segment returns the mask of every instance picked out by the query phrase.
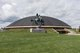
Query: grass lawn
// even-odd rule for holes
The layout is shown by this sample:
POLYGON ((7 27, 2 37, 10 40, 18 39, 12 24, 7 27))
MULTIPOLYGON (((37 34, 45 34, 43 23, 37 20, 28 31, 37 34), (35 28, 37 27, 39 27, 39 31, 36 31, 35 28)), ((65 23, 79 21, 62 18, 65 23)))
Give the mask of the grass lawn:
POLYGON ((80 36, 70 36, 57 34, 53 32, 43 33, 31 33, 24 30, 22 31, 10 31, 0 32, 0 53, 80 53, 80 36))

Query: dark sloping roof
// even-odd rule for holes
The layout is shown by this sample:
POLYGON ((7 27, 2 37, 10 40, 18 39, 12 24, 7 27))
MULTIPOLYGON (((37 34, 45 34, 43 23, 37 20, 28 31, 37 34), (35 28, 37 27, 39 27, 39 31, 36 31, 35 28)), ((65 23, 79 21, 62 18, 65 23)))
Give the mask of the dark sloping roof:
MULTIPOLYGON (((68 26, 69 28, 69 25, 60 20, 58 20, 58 19, 46 16, 41 16, 44 21, 44 26, 68 26)), ((35 19, 36 16, 31 16, 24 18, 14 22, 7 27, 14 26, 34 26, 36 25, 32 25, 31 19, 35 19)))

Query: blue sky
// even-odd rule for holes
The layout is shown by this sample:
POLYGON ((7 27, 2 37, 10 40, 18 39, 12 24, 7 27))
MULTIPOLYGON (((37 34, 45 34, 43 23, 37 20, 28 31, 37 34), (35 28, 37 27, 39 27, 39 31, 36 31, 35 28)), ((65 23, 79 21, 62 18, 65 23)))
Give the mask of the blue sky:
POLYGON ((80 0, 0 0, 0 27, 4 27, 17 20, 27 16, 35 15, 36 13, 40 13, 38 14, 43 15, 53 17, 61 20, 65 22, 73 27, 79 27, 80 25, 80 5, 79 7, 80 3, 80 0))

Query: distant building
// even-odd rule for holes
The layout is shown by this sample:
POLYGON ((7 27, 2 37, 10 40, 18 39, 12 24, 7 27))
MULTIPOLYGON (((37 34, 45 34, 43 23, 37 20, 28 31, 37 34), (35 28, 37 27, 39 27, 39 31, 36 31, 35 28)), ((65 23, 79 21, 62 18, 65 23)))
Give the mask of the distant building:
POLYGON ((4 29, 0 28, 0 32, 4 31, 2 30, 4 29))
POLYGON ((79 27, 79 33, 80 31, 80 25, 79 27))

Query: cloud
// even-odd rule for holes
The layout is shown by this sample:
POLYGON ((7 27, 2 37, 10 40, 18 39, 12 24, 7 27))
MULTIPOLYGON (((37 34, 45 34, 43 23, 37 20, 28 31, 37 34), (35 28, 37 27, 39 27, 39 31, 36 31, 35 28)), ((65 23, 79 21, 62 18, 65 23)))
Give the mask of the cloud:
POLYGON ((9 22, 1 22, 0 24, 0 28, 2 28, 9 25, 11 23, 9 22))
POLYGON ((9 4, 5 4, 2 6, 3 16, 4 18, 2 19, 5 19, 9 16, 11 16, 15 14, 14 9, 13 11, 13 6, 9 4))
POLYGON ((13 22, 19 19, 19 17, 15 16, 10 16, 5 20, 3 21, 6 22, 13 22))
MULTIPOLYGON (((80 3, 80 0, 0 0, 1 1, 1 5, 2 7, 0 9, 0 13, 1 11, 0 16, 1 17, 0 20, 4 20, 2 21, 7 20, 9 20, 10 18, 8 17, 13 16, 17 16, 18 18, 22 18, 27 16, 34 15, 37 13, 42 14, 40 15, 45 15, 49 16, 54 17, 63 21, 67 23, 73 27, 78 27, 80 24, 79 25, 80 21, 80 5, 79 7, 80 3)), ((17 19, 16 17, 15 20, 17 19)), ((13 19, 12 17, 11 20, 12 19, 13 19)))

